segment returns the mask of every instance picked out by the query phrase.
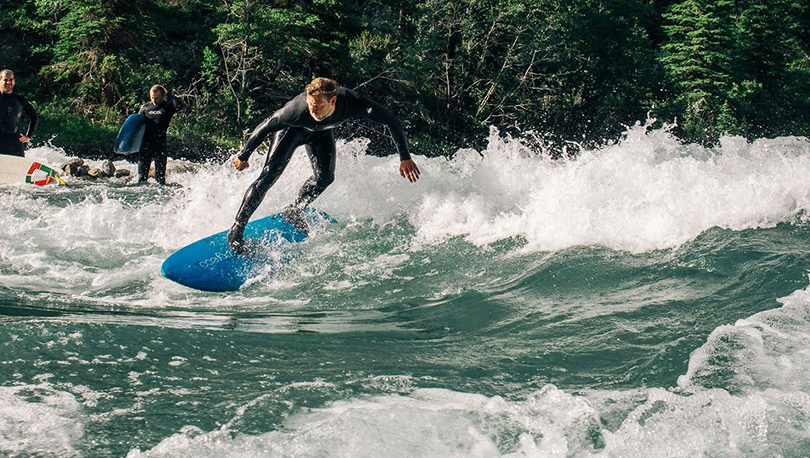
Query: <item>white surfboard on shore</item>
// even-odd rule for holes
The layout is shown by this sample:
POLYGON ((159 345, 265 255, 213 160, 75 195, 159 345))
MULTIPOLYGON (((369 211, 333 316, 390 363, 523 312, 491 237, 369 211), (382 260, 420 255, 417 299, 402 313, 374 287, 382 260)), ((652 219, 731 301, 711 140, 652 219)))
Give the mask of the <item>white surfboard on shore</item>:
POLYGON ((57 173, 55 169, 40 162, 40 161, 23 157, 0 154, 0 184, 7 184, 24 183, 42 186, 55 182, 66 184, 57 173))

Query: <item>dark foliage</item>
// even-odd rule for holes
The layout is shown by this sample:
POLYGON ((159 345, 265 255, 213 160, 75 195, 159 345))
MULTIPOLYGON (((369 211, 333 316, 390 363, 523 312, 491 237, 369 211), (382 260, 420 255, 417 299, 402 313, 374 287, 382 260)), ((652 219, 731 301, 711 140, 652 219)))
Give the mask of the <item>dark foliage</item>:
MULTIPOLYGON (((479 147, 486 139, 489 126, 535 139, 560 152, 566 144, 593 145, 619 137, 625 126, 646 118, 651 110, 660 120, 678 123, 677 133, 686 140, 710 143, 725 134, 749 136, 807 135, 810 124, 810 7, 807 0, 474 0, 315 0, 304 2, 273 0, 37 0, 21 2, 0 0, 0 67, 14 69, 18 76, 18 89, 35 102, 46 118, 40 137, 80 154, 105 154, 122 119, 147 100, 148 87, 157 83, 167 86, 189 106, 170 131, 174 155, 201 159, 222 157, 242 142, 251 128, 297 93, 314 76, 329 76, 389 106, 400 117, 417 154, 450 155, 461 146, 479 147)), ((355 122, 340 129, 341 137, 365 136, 372 139, 372 154, 388 154, 394 150, 379 126, 355 122)))

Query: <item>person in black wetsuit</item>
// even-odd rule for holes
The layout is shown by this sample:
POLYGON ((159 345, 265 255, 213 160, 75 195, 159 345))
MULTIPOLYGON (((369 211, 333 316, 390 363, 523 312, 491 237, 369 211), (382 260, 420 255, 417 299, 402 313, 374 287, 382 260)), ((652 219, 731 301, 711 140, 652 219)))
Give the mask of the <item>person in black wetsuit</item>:
POLYGON ((167 148, 167 129, 174 114, 184 108, 184 104, 178 99, 174 97, 161 85, 155 85, 150 90, 150 102, 143 105, 138 113, 146 116, 145 130, 138 163, 139 183, 143 183, 147 181, 152 161, 155 165, 155 177, 159 184, 166 184, 167 148))
POLYGON ((271 133, 275 133, 271 148, 259 177, 248 188, 234 222, 228 234, 228 244, 236 253, 245 251, 243 236, 245 226, 271 186, 275 183, 288 164, 295 149, 304 144, 312 165, 314 175, 304 183, 295 202, 284 210, 283 217, 305 233, 308 229, 302 217, 302 210, 313 201, 333 182, 336 155, 333 129, 352 118, 365 118, 387 126, 392 136, 400 157, 400 175, 414 183, 419 177, 419 169, 410 157, 407 140, 399 122, 388 109, 351 90, 338 86, 337 82, 328 78, 315 78, 304 91, 260 124, 253 132, 239 154, 234 158, 233 163, 237 170, 247 169, 249 156, 271 133))
POLYGON ((29 143, 39 121, 38 114, 31 104, 23 97, 13 91, 16 82, 13 71, 4 68, 0 73, 0 154, 24 156, 24 144, 29 143), (20 133, 20 123, 23 112, 29 119, 28 131, 24 135, 20 133))

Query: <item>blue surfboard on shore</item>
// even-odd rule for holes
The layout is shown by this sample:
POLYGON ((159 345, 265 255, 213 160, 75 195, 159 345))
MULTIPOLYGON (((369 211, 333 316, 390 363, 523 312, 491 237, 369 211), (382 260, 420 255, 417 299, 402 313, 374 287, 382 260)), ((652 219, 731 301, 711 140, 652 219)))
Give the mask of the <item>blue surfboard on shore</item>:
POLYGON ((140 151, 141 146, 145 130, 145 123, 146 117, 142 114, 133 114, 128 117, 120 130, 114 145, 114 153, 126 155, 136 153, 140 151))
MULTIPOLYGON (((292 257, 291 245, 307 239, 307 235, 282 218, 280 214, 271 216, 253 221, 246 225, 244 234, 247 251, 243 254, 235 254, 227 244, 227 230, 213 235, 193 243, 175 252, 162 263, 161 272, 163 276, 182 285, 199 290, 218 292, 238 290, 245 282, 263 274, 271 274, 288 263, 292 257)), ((304 219, 310 227, 323 222, 335 222, 332 218, 324 213, 307 208, 304 212, 304 219)))

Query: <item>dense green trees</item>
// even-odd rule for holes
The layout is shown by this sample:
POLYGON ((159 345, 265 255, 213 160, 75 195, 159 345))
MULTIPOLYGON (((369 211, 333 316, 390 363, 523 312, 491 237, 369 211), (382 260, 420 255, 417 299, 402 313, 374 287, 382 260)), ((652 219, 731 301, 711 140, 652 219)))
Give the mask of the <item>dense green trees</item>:
POLYGON ((709 141, 724 133, 752 136, 795 134, 806 134, 810 113, 810 66, 807 43, 802 37, 806 32, 799 20, 807 11, 807 3, 784 0, 747 0, 739 2, 724 0, 686 0, 672 6, 666 15, 668 40, 664 45, 661 60, 665 66, 673 97, 665 102, 670 104, 668 112, 681 117, 681 131, 686 138, 709 141))
POLYGON ((807 133, 810 109, 810 61, 808 55, 808 33, 807 22, 810 17, 810 2, 783 0, 749 0, 742 3, 743 7, 739 13, 737 34, 738 40, 735 63, 739 80, 732 94, 736 103, 736 116, 741 126, 741 134, 752 136, 770 136, 794 132, 807 133))
MULTIPOLYGON (((808 0, 569 0, 313 0, 306 2, 274 0, 53 0, 0 1, 0 66, 17 70, 20 88, 47 114, 44 129, 60 135, 54 143, 81 150, 106 149, 121 119, 145 101, 149 85, 161 82, 185 100, 189 109, 171 131, 175 147, 189 154, 211 153, 215 146, 236 147, 254 125, 299 91, 314 76, 328 75, 389 105, 402 120, 418 154, 451 154, 458 146, 475 146, 485 138, 488 126, 535 138, 556 149, 570 142, 590 144, 616 138, 626 125, 645 118, 650 109, 663 121, 677 120, 679 133, 687 140, 710 142, 725 133, 750 136, 807 135, 810 122, 810 29, 808 0)), ((378 126, 357 124, 342 129, 340 134, 385 138, 378 126)), ((374 151, 387 152, 384 141, 374 151)))
POLYGON ((734 118, 729 105, 733 84, 732 69, 733 55, 729 52, 733 44, 733 24, 730 20, 734 2, 730 0, 685 0, 673 5, 664 17, 668 23, 665 27, 669 40, 664 44, 662 58, 674 95, 673 99, 669 101, 675 105, 675 113, 682 114, 682 129, 690 134, 702 135, 709 139, 714 137, 720 132, 734 129, 734 118))

